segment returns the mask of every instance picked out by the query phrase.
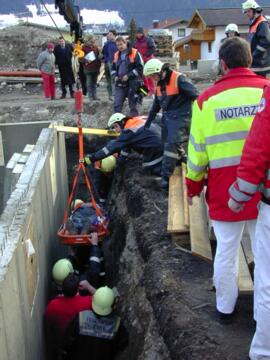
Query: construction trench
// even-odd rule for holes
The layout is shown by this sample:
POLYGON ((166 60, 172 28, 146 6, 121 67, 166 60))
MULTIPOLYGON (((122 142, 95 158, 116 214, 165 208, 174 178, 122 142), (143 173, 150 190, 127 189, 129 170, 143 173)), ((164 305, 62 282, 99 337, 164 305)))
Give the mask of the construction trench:
MULTIPOLYGON (((252 320, 252 295, 241 295, 238 302, 238 315, 235 323, 224 327, 216 321, 215 308, 215 293, 211 291, 212 263, 193 256, 179 247, 167 232, 168 196, 160 190, 155 177, 143 174, 140 156, 133 154, 124 166, 116 168, 107 202, 107 210, 110 216, 110 236, 103 241, 103 246, 108 285, 117 287, 121 296, 118 310, 129 333, 129 347, 117 356, 117 360, 215 359, 242 360, 246 358, 250 342, 255 326, 252 320)), ((50 296, 51 272, 53 263, 68 252, 66 246, 60 244, 56 235, 67 203, 68 185, 74 173, 74 167, 78 159, 78 143, 76 135, 65 135, 49 127, 52 120, 61 120, 66 112, 65 124, 75 126, 74 115, 71 110, 73 102, 69 100, 46 104, 40 100, 34 110, 32 102, 0 103, 0 117, 12 119, 11 123, 2 121, 0 130, 2 135, 1 176, 4 191, 1 197, 2 213, 0 221, 0 338, 1 360, 44 359, 46 353, 43 326, 43 313, 50 296), (11 165, 8 160, 14 153, 20 154, 11 165), (28 115, 26 122, 25 107, 28 115)), ((85 103, 83 120, 86 127, 105 127, 111 105, 104 101, 91 108, 85 103)), ((97 139, 85 135, 85 152, 92 151, 109 138, 97 139)))

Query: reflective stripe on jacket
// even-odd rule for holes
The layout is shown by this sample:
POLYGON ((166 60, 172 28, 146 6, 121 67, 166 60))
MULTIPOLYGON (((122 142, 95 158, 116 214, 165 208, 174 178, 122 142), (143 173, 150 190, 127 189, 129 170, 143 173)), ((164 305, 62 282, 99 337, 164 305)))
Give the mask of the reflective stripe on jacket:
POLYGON ((257 214, 256 204, 258 200, 258 196, 242 213, 234 214, 227 206, 229 187, 236 177, 236 169, 240 162, 243 146, 259 104, 263 88, 268 81, 257 76, 246 68, 237 68, 231 70, 198 98, 194 105, 193 112, 188 152, 188 167, 187 180, 188 192, 190 196, 194 196, 202 190, 205 175, 208 174, 207 200, 209 205, 209 211, 211 219, 223 221, 236 221, 252 219, 256 218, 257 214))
POLYGON ((240 165, 237 170, 237 181, 230 187, 230 196, 236 201, 242 203, 251 200, 259 189, 268 200, 270 200, 270 146, 269 142, 270 136, 270 87, 269 85, 264 89, 264 93, 260 104, 259 109, 253 122, 250 132, 246 141, 240 165))
POLYGON ((142 153, 145 149, 150 148, 159 148, 162 152, 163 146, 162 144, 160 128, 156 126, 152 126, 148 129, 144 128, 145 124, 145 120, 141 117, 133 117, 128 120, 125 124, 124 128, 121 133, 116 139, 109 142, 100 150, 95 153, 95 160, 99 160, 105 157, 113 154, 127 148, 131 148, 140 153, 142 153))

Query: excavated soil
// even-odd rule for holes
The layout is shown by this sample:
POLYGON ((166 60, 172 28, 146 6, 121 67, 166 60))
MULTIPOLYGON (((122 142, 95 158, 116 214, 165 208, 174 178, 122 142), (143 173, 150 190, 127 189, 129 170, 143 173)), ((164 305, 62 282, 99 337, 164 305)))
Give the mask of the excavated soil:
POLYGON ((216 321, 215 308, 215 295, 211 290, 212 264, 181 251, 166 232, 167 220, 167 195, 160 191, 155 179, 144 174, 141 169, 141 159, 135 156, 124 167, 116 170, 109 203, 109 208, 112 219, 111 226, 111 238, 103 243, 106 256, 107 272, 110 276, 111 285, 117 285, 121 298, 121 313, 130 332, 130 346, 118 359, 143 360, 169 359, 178 360, 217 360, 243 360, 247 358, 249 346, 254 329, 254 324, 252 318, 252 296, 240 296, 238 303, 238 313, 235 323, 227 326, 221 325, 216 321))

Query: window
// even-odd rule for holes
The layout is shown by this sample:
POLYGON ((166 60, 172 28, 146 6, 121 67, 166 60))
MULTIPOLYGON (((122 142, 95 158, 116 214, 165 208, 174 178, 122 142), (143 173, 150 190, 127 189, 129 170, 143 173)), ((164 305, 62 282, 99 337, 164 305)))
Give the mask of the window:
POLYGON ((186 33, 184 28, 178 28, 178 37, 185 37, 185 35, 186 33))
POLYGON ((211 53, 212 53, 212 43, 210 42, 208 42, 208 52, 211 53))
POLYGON ((189 53, 191 50, 191 48, 189 44, 184 44, 183 48, 185 53, 189 53))

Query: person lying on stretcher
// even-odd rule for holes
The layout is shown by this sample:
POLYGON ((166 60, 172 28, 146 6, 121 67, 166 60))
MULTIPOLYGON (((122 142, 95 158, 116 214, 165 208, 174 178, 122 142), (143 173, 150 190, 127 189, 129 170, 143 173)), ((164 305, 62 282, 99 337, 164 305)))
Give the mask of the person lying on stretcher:
POLYGON ((67 219, 65 227, 65 235, 76 235, 78 234, 85 235, 95 231, 95 225, 97 225, 99 221, 97 214, 96 216, 96 211, 92 204, 93 203, 85 202, 79 199, 75 199, 73 207, 73 210, 70 217, 67 219))

